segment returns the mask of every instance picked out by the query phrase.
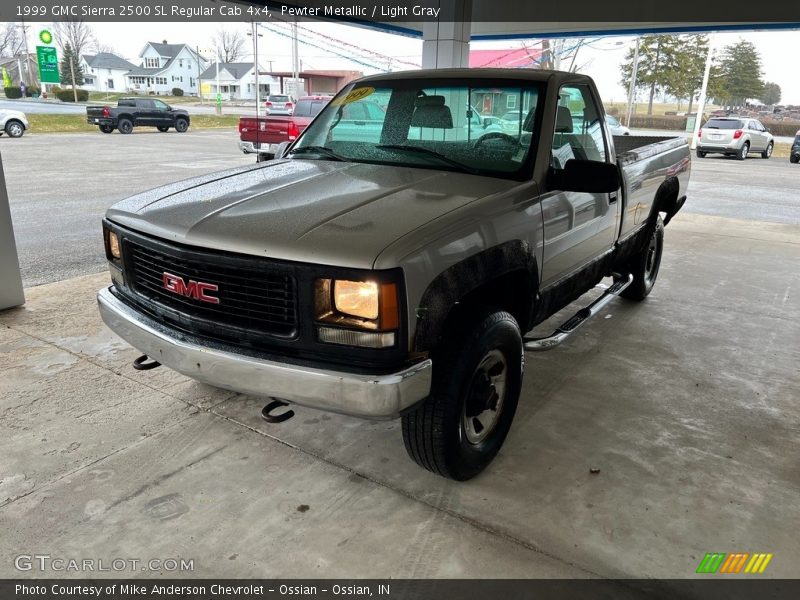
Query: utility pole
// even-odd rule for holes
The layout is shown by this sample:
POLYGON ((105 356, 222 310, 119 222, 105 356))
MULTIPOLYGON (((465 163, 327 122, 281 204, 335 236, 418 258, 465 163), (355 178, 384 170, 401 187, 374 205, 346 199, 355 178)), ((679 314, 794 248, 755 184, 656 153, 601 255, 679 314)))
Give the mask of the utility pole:
POLYGON ((631 124, 632 113, 638 69, 640 36, 636 36, 636 43, 633 60, 632 71, 629 90, 626 121, 626 126, 630 128, 631 124))
POLYGON ((261 99, 260 93, 259 70, 258 47, 258 38, 263 34, 257 33, 257 25, 255 21, 252 21, 252 32, 247 35, 252 35, 254 48, 253 52, 254 60, 256 94, 256 117, 258 120, 259 114, 259 110, 261 99))
POLYGON ((701 125, 707 97, 707 92, 713 58, 715 38, 713 32, 709 37, 708 48, 708 52, 705 65, 704 74, 699 97, 691 145, 691 149, 696 149, 698 136, 701 125))
POLYGON ((74 99, 77 104, 78 99, 76 85, 76 80, 74 67, 75 59, 75 51, 76 50, 72 49, 72 54, 70 57, 70 67, 72 84, 74 99))
MULTIPOLYGON (((28 44, 27 27, 24 22, 24 19, 21 18, 21 26, 24 43, 25 55, 25 63, 26 83, 31 86, 32 82, 30 76, 29 51, 28 44)), ((20 78, 22 77, 22 73, 20 70, 20 78)))
POLYGON ((298 82, 299 70, 298 62, 299 60, 297 24, 295 20, 292 24, 292 55, 293 77, 294 94, 299 98, 299 80, 298 82))
POLYGON ((198 92, 198 96, 200 100, 201 104, 203 104, 203 99, 201 85, 200 81, 201 69, 200 55, 199 46, 196 46, 197 71, 197 79, 196 83, 198 92))
POLYGON ((219 117, 222 113, 221 90, 220 83, 220 78, 219 67, 220 59, 219 48, 217 48, 216 65, 216 113, 219 117))

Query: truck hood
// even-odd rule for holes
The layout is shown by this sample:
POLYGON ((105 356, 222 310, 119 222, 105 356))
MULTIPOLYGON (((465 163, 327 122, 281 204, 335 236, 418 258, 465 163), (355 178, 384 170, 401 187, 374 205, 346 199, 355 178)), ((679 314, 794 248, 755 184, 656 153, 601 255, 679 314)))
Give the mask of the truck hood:
POLYGON ((510 189, 515 182, 500 179, 436 170, 321 160, 292 160, 275 161, 216 173, 171 184, 130 197, 111 207, 106 214, 111 221, 143 233, 189 245, 286 260, 360 268, 372 268, 376 257, 391 243, 414 230, 477 199, 510 189))

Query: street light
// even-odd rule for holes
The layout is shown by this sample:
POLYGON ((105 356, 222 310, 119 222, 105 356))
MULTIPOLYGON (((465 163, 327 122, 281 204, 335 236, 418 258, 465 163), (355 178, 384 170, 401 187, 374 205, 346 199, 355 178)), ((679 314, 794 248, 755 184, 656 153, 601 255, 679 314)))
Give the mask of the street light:
POLYGON ((264 35, 256 32, 256 22, 252 20, 252 31, 247 33, 247 35, 253 38, 254 51, 253 49, 254 62, 256 95, 256 119, 259 119, 260 95, 259 70, 258 59, 258 38, 264 35))

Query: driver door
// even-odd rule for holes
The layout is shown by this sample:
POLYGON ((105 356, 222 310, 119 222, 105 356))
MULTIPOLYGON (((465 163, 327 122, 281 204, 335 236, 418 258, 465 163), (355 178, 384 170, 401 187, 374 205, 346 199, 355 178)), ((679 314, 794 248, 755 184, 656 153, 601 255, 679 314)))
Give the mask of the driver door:
MULTIPOLYGON (((542 286, 550 285, 571 274, 611 249, 614 241, 617 219, 617 194, 570 192, 551 188, 542 198, 542 209, 544 221, 544 246, 543 253, 542 286)), ((551 155, 551 169, 563 169, 569 159, 610 162, 610 148, 601 111, 589 85, 584 84, 567 84, 561 88, 551 155)))

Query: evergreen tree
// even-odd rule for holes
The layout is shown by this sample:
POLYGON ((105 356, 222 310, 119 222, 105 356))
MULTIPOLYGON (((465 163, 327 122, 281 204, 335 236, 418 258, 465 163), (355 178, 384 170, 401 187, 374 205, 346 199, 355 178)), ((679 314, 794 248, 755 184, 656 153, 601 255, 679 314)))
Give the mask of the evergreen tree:
POLYGON ((78 55, 74 51, 71 45, 68 43, 64 46, 60 69, 60 75, 61 83, 65 85, 70 85, 74 89, 84 83, 83 73, 78 55))
MULTIPOLYGON (((653 102, 655 95, 670 90, 670 86, 674 81, 678 66, 679 41, 677 36, 666 34, 642 36, 639 40, 639 53, 636 83, 636 89, 649 90, 648 115, 652 115, 653 102)), ((621 83, 625 88, 629 88, 633 67, 633 61, 635 49, 630 48, 621 67, 621 83)))
POLYGON ((708 50, 708 35, 685 35, 679 37, 676 53, 675 70, 671 75, 666 90, 679 101, 684 99, 688 100, 688 113, 692 111, 694 99, 700 91, 704 74, 708 50))
POLYGON ((731 107, 740 107, 745 105, 748 99, 760 99, 764 90, 764 84, 762 79, 761 62, 760 56, 754 45, 750 42, 740 39, 738 43, 727 46, 723 50, 719 64, 719 85, 714 96, 718 103, 731 107))
POLYGON ((782 93, 781 88, 778 84, 771 82, 765 82, 763 92, 760 98, 765 105, 774 105, 780 102, 782 93))

